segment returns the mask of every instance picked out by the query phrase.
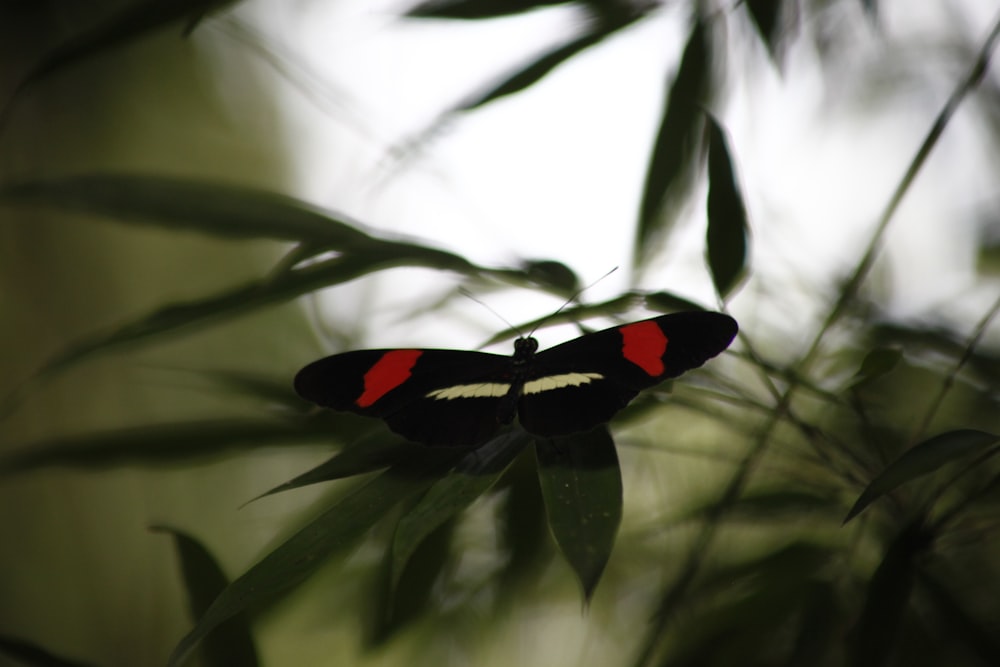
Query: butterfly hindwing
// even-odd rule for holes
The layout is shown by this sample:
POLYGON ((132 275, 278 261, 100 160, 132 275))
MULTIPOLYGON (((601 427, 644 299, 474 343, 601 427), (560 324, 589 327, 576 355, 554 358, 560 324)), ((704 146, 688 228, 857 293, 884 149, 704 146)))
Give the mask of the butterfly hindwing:
POLYGON ((361 350, 326 357, 304 367, 295 378, 295 390, 303 397, 321 406, 384 419, 392 430, 413 441, 446 446, 477 444, 486 440, 499 426, 497 414, 509 384, 510 357, 471 351, 425 349, 400 349, 396 350, 361 350))
POLYGON ((562 435, 587 430, 609 420, 642 390, 699 366, 728 347, 738 329, 736 321, 724 314, 709 312, 689 312, 661 316, 592 333, 538 353, 535 358, 531 377, 525 384, 518 408, 521 423, 528 432, 544 436, 562 435))

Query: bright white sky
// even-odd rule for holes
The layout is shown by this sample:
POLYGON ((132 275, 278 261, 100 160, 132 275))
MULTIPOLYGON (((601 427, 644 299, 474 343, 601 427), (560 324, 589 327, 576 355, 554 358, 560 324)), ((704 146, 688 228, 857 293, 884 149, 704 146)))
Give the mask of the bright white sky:
MULTIPOLYGON (((377 228, 409 234, 489 265, 503 265, 522 257, 559 259, 579 271, 587 283, 617 265, 627 268, 643 176, 661 108, 667 74, 673 72, 687 33, 680 3, 577 58, 528 91, 461 118, 428 145, 421 156, 392 170, 385 169, 387 150, 463 96, 568 35, 580 19, 573 9, 556 8, 504 20, 471 22, 397 20, 396 3, 348 0, 294 4, 261 0, 243 12, 295 66, 322 73, 311 92, 337 91, 339 109, 321 108, 291 85, 287 89, 287 126, 301 178, 299 194, 319 204, 343 210, 377 228)), ((882 0, 880 36, 865 19, 858 3, 842 0, 830 20, 856 36, 824 71, 811 38, 794 41, 783 76, 769 66, 742 10, 729 18, 729 96, 715 111, 730 132, 753 227, 753 279, 730 303, 739 320, 802 337, 804 321, 828 303, 823 296, 853 265, 888 198, 955 83, 965 75, 973 56, 960 45, 979 47, 1000 8, 995 0, 882 0), (914 84, 907 90, 877 86, 895 74, 914 84)), ((889 240, 890 260, 877 274, 895 312, 913 317, 949 313, 970 326, 994 300, 998 285, 977 283, 972 268, 976 211, 998 201, 996 170, 968 107, 944 138, 899 213, 889 240)), ((339 318, 372 308, 389 325, 457 285, 457 277, 438 272, 398 270, 326 293, 339 318)), ((503 324, 468 300, 453 305, 454 315, 369 330, 371 345, 474 346, 503 324)), ((715 301, 703 260, 703 198, 641 287, 674 291, 710 305, 715 301)), ((552 312, 559 301, 512 290, 481 296, 515 323, 552 312)), ((627 286, 630 273, 621 269, 584 296, 598 301, 627 286)), ((541 334, 543 348, 574 333, 541 334)))

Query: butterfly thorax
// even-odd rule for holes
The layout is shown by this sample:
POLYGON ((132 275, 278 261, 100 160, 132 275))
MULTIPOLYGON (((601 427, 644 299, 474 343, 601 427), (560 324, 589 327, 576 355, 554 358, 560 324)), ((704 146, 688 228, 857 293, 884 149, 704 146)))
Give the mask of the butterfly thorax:
POLYGON ((517 412, 517 404, 522 392, 529 370, 532 361, 538 348, 538 343, 536 339, 530 336, 516 339, 514 345, 515 350, 512 360, 512 376, 510 380, 510 387, 507 393, 502 399, 497 414, 499 423, 508 424, 512 422, 517 412))

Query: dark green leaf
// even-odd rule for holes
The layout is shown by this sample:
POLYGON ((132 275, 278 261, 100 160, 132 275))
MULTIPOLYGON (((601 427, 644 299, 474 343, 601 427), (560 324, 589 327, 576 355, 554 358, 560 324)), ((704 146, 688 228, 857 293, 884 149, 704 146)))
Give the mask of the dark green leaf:
POLYGON ((347 446, 331 458, 308 471, 252 499, 256 500, 278 493, 310 485, 364 474, 387 468, 395 464, 433 455, 433 451, 416 444, 400 440, 383 432, 373 436, 362 438, 347 446))
POLYGON ((0 203, 42 206, 71 212, 108 217, 126 223, 161 226, 173 229, 189 229, 216 236, 239 238, 264 238, 309 242, 320 245, 324 249, 346 250, 366 247, 371 239, 356 222, 341 214, 325 211, 294 198, 253 188, 160 176, 105 173, 18 182, 0 187, 0 203))
POLYGON ((782 14, 784 3, 780 0, 745 0, 744 4, 749 12, 753 22, 772 59, 776 64, 780 62, 780 26, 779 19, 782 14))
POLYGON ((33 643, 7 636, 0 635, 0 656, 7 656, 13 659, 18 667, 96 667, 90 663, 68 659, 57 655, 33 643))
POLYGON ((704 306, 691 301, 670 292, 662 291, 648 294, 644 297, 646 307, 657 312, 677 312, 696 311, 707 310, 704 306))
POLYGON ((867 486, 847 515, 843 522, 849 521, 879 497, 912 480, 935 471, 947 464, 974 453, 983 452, 996 445, 1000 437, 995 434, 969 429, 945 432, 914 446, 893 462, 867 486))
POLYGON ((1000 665, 1000 640, 997 636, 993 620, 976 618, 967 607, 966 597, 960 589, 954 593, 945 581, 941 581, 925 569, 920 569, 917 573, 920 588, 932 602, 938 617, 947 627, 953 636, 960 638, 967 647, 977 654, 984 665, 1000 665))
POLYGON ((855 387, 865 384, 892 371, 904 357, 901 350, 894 348, 877 348, 870 351, 865 357, 859 369, 852 379, 850 386, 855 387))
POLYGON ((267 555, 225 589, 177 646, 169 659, 169 667, 177 667, 188 660, 192 653, 211 631, 221 623, 250 607, 273 601, 303 581, 332 556, 355 545, 377 521, 399 503, 422 492, 454 464, 454 460, 443 465, 437 460, 411 466, 395 466, 346 496, 267 555))
POLYGON ((423 539, 410 558, 401 574, 394 574, 391 549, 386 549, 382 564, 378 572, 377 593, 371 598, 372 609, 365 625, 363 641, 366 648, 374 648, 385 644, 424 613, 428 611, 437 582, 456 560, 451 548, 453 535, 457 522, 454 517, 439 526, 423 539))
POLYGON ((419 18, 470 19, 485 19, 512 15, 539 8, 563 4, 568 4, 573 0, 430 0, 419 4, 407 12, 405 16, 419 18))
POLYGON ((138 39, 153 31, 175 22, 185 21, 184 30, 189 32, 196 21, 208 14, 234 2, 234 0, 145 0, 127 5, 122 11, 63 44, 46 55, 19 84, 19 90, 60 69, 138 39))
MULTIPOLYGON (((215 559, 199 541, 181 531, 165 526, 152 526, 153 531, 168 533, 173 536, 188 597, 189 608, 192 618, 198 618, 206 611, 213 601, 230 583, 215 559)), ((217 627, 202 643, 201 654, 205 665, 213 667, 255 667, 259 662, 246 614, 237 614, 217 627)))
POLYGON ((585 599, 590 599, 610 556, 622 514, 622 479, 614 442, 606 427, 599 427, 589 433, 537 441, 536 448, 539 465, 539 478, 550 528, 562 553, 573 568, 582 587, 585 599))
POLYGON ((568 295, 574 294, 579 288, 579 279, 575 272, 563 263, 551 260, 534 260, 522 262, 520 269, 534 282, 543 286, 568 295))
POLYGON ((459 256, 414 244, 381 242, 365 251, 337 257, 310 265, 304 265, 271 278, 256 280, 226 292, 201 299, 166 306, 148 315, 75 344, 46 365, 37 375, 43 376, 59 372, 70 366, 107 350, 184 329, 207 325, 213 321, 253 311, 262 307, 279 303, 324 287, 352 280, 372 272, 402 266, 426 266, 457 271, 476 272, 473 266, 459 256))
POLYGON ((908 604, 916 570, 916 558, 926 550, 931 538, 920 526, 908 526, 894 539, 868 584, 864 606, 857 622, 851 633, 851 665, 858 667, 878 667, 885 665, 897 640, 897 633, 908 604))
POLYGON ((706 238, 708 261, 714 284, 719 295, 724 298, 734 289, 746 271, 747 251, 747 220, 745 208, 724 132, 714 119, 709 114, 709 156, 708 163, 709 185, 707 204, 708 225, 706 238))
POLYGON ((126 428, 60 438, 28 444, 0 459, 0 473, 6 474, 50 466, 61 466, 89 468, 128 464, 154 465, 219 455, 223 453, 267 446, 281 446, 316 440, 329 432, 329 426, 318 423, 301 424, 286 422, 238 419, 169 423, 126 428))
POLYGON ((448 520, 464 510, 491 487, 529 442, 531 437, 522 431, 517 430, 499 436, 482 446, 470 452, 461 460, 453 471, 431 487, 427 493, 398 523, 392 545, 392 583, 396 583, 410 557, 427 536, 448 520))
POLYGON ((708 102, 711 75, 707 28, 700 19, 695 21, 683 53, 679 68, 670 86, 646 175, 639 215, 635 249, 635 255, 638 262, 651 255, 653 244, 667 228, 670 221, 666 213, 689 192, 698 158, 703 116, 702 109, 708 102))
POLYGON ((448 112, 448 115, 481 107, 502 97, 522 91, 540 80, 572 57, 601 42, 639 17, 638 14, 628 20, 608 25, 602 25, 565 44, 551 50, 516 70, 488 88, 485 92, 473 95, 448 112))

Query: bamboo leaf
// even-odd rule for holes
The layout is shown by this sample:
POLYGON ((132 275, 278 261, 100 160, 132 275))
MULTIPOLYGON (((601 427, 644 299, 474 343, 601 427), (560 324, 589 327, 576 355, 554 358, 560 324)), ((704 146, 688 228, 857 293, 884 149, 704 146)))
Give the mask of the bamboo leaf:
POLYGON ((994 447, 1000 439, 997 435, 977 430, 963 429, 943 433, 914 446, 894 461, 866 487, 843 521, 848 522, 881 496, 892 491, 900 485, 927 474, 934 472, 943 466, 973 453, 982 452, 994 447))
POLYGON ((576 573, 586 600, 590 599, 610 556, 622 515, 622 487, 621 474, 614 442, 606 427, 600 427, 588 433, 536 441, 536 451, 539 464, 538 473, 550 528, 562 553, 576 573))
POLYGON ((713 117, 709 116, 709 156, 708 163, 709 185, 707 208, 708 225, 706 242, 709 267, 717 293, 724 298, 737 286, 746 271, 747 253, 747 218, 742 194, 740 190, 724 132, 713 117))

